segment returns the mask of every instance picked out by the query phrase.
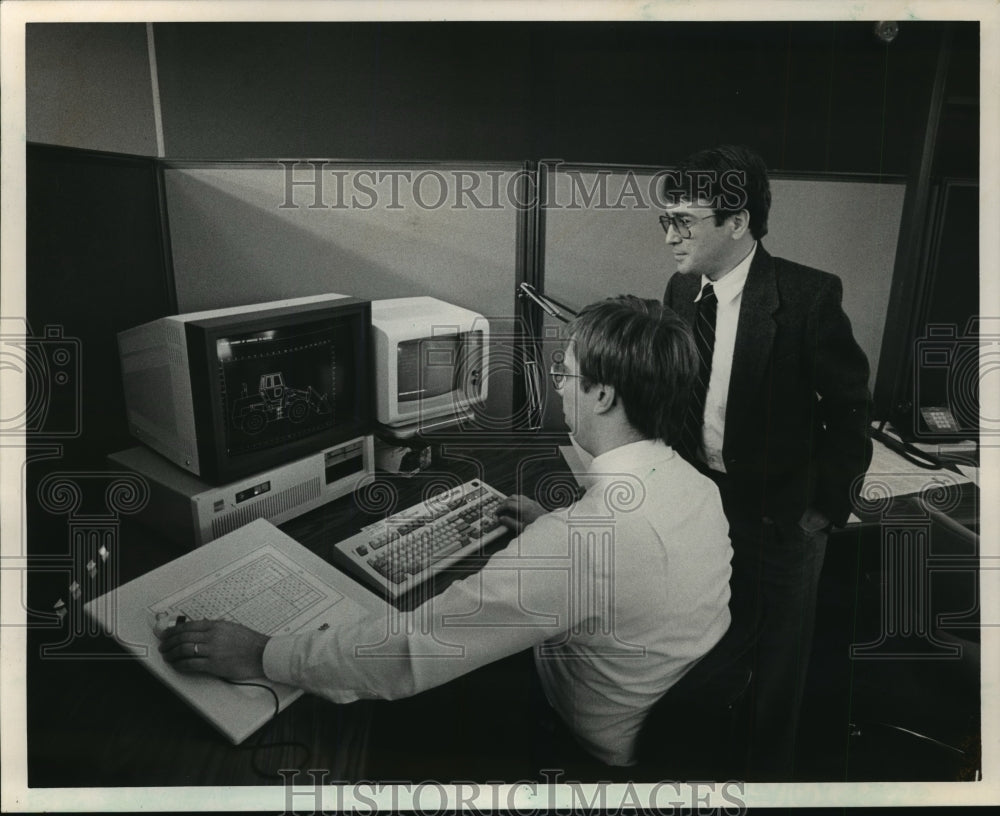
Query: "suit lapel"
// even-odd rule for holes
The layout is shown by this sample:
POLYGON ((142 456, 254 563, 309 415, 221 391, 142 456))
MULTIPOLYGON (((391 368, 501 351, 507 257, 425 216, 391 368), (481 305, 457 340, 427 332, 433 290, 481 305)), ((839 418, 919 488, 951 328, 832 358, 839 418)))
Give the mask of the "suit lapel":
POLYGON ((762 245, 758 245, 743 291, 736 336, 732 370, 727 399, 726 424, 726 442, 737 436, 741 418, 747 415, 745 407, 759 400, 762 378, 771 354, 776 327, 773 316, 779 305, 773 258, 764 249, 762 245))

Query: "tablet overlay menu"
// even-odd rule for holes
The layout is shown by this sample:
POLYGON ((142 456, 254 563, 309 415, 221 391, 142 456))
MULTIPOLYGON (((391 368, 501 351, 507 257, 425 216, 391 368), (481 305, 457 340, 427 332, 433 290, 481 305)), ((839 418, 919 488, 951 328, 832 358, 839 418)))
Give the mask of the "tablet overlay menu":
POLYGON ((210 675, 181 673, 165 662, 158 652, 157 617, 229 620, 273 636, 324 628, 372 614, 371 605, 355 601, 350 579, 265 520, 261 519, 203 546, 86 604, 83 610, 155 675, 235 744, 242 742, 275 714, 286 707, 304 692, 260 677, 250 681, 272 688, 274 695, 264 688, 232 684, 210 675))
POLYGON ((233 621, 268 635, 294 633, 321 609, 327 609, 342 599, 343 595, 309 574, 270 545, 265 544, 242 558, 229 564, 176 593, 151 605, 148 610, 154 615, 185 616, 190 620, 208 619, 233 621))

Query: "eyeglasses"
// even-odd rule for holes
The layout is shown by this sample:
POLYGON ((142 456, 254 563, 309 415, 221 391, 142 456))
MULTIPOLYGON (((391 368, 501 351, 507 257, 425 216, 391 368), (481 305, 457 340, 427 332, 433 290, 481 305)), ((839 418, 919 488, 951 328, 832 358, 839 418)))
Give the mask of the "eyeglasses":
POLYGON ((552 378, 553 384, 556 390, 562 390, 565 385, 566 379, 570 377, 580 378, 583 375, 570 373, 566 371, 565 366, 561 363, 554 363, 551 367, 549 372, 552 378))
POLYGON ((691 226, 698 222, 714 217, 714 213, 700 218, 688 216, 676 216, 669 214, 659 215, 659 221, 665 233, 669 234, 669 230, 672 226, 680 238, 687 239, 691 237, 691 226))

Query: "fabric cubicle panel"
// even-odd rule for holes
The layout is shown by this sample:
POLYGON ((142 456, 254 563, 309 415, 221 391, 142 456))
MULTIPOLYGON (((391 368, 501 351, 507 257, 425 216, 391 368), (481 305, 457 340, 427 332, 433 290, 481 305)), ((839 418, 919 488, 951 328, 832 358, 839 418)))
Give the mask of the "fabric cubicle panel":
MULTIPOLYGON (((661 300, 667 280, 676 270, 656 217, 661 213, 655 171, 574 166, 548 174, 549 193, 546 198, 544 252, 544 292, 575 308, 623 292, 661 300)), ((887 310, 905 189, 898 180, 772 177, 772 202, 768 233, 762 242, 770 253, 837 274, 844 284, 844 309, 851 320, 855 336, 869 358, 873 386, 887 310)), ((542 344, 543 364, 546 369, 561 343, 556 337, 559 324, 546 317, 542 344)), ((561 427, 562 421, 559 399, 549 388, 544 419, 547 427, 561 427)))
POLYGON ((486 165, 249 161, 166 164, 163 171, 178 309, 185 312, 329 292, 370 299, 430 295, 488 316, 494 336, 488 414, 491 419, 510 416, 513 383, 511 340, 519 253, 518 240, 520 164, 486 165))

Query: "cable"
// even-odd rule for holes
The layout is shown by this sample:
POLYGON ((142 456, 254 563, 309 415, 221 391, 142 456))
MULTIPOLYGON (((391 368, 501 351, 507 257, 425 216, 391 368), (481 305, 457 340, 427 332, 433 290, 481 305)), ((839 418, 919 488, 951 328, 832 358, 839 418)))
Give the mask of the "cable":
MULTIPOLYGON (((300 749, 305 753, 301 762, 292 763, 296 771, 305 771, 310 763, 311 751, 305 743, 298 741, 279 741, 263 742, 263 736, 266 731, 263 729, 252 747, 251 760, 252 770, 261 777, 273 780, 280 780, 286 778, 280 774, 263 768, 259 760, 259 756, 262 751, 278 748, 291 748, 300 749)), ((282 763, 283 767, 279 770, 289 770, 287 763, 282 763)))
POLYGON ((273 697, 275 708, 272 718, 278 715, 280 708, 280 702, 276 692, 267 684, 249 681, 237 681, 222 677, 223 681, 232 685, 261 688, 265 690, 273 697))
POLYGON ((526 353, 524 374, 526 395, 526 410, 528 416, 526 430, 539 430, 542 426, 542 406, 540 370, 536 358, 527 359, 526 353))
POLYGON ((898 436, 891 436, 884 430, 887 424, 887 420, 881 420, 876 428, 872 428, 872 436, 877 438, 912 463, 928 469, 945 468, 951 463, 963 464, 975 467, 979 466, 978 452, 974 450, 966 452, 959 450, 943 453, 939 450, 936 455, 920 449, 898 436), (936 468, 930 465, 915 461, 908 455, 910 453, 929 462, 937 462, 936 468))
POLYGON ((259 761, 259 755, 261 751, 277 748, 292 748, 304 750, 305 755, 302 761, 295 764, 297 770, 305 770, 311 757, 311 751, 308 745, 299 741, 276 741, 264 742, 263 739, 269 727, 273 728, 277 716, 280 710, 280 701, 277 694, 272 687, 266 684, 252 681, 236 681, 225 678, 220 678, 229 684, 239 686, 254 687, 266 690, 273 698, 275 707, 274 712, 268 723, 259 733, 253 744, 248 746, 238 746, 242 750, 251 750, 251 765, 254 772, 265 778, 275 780, 284 779, 281 775, 263 768, 259 761))
POLYGON ((871 429, 871 436, 915 466, 930 470, 940 470, 945 467, 944 463, 936 456, 922 450, 903 440, 891 436, 882 429, 886 423, 882 422, 878 428, 871 429))
MULTIPOLYGON (((960 756, 965 756, 965 751, 935 738, 912 730, 908 728, 890 723, 878 721, 872 721, 869 725, 881 727, 893 731, 906 734, 951 752, 960 756)), ((862 725, 855 725, 858 736, 862 735, 862 725)))

